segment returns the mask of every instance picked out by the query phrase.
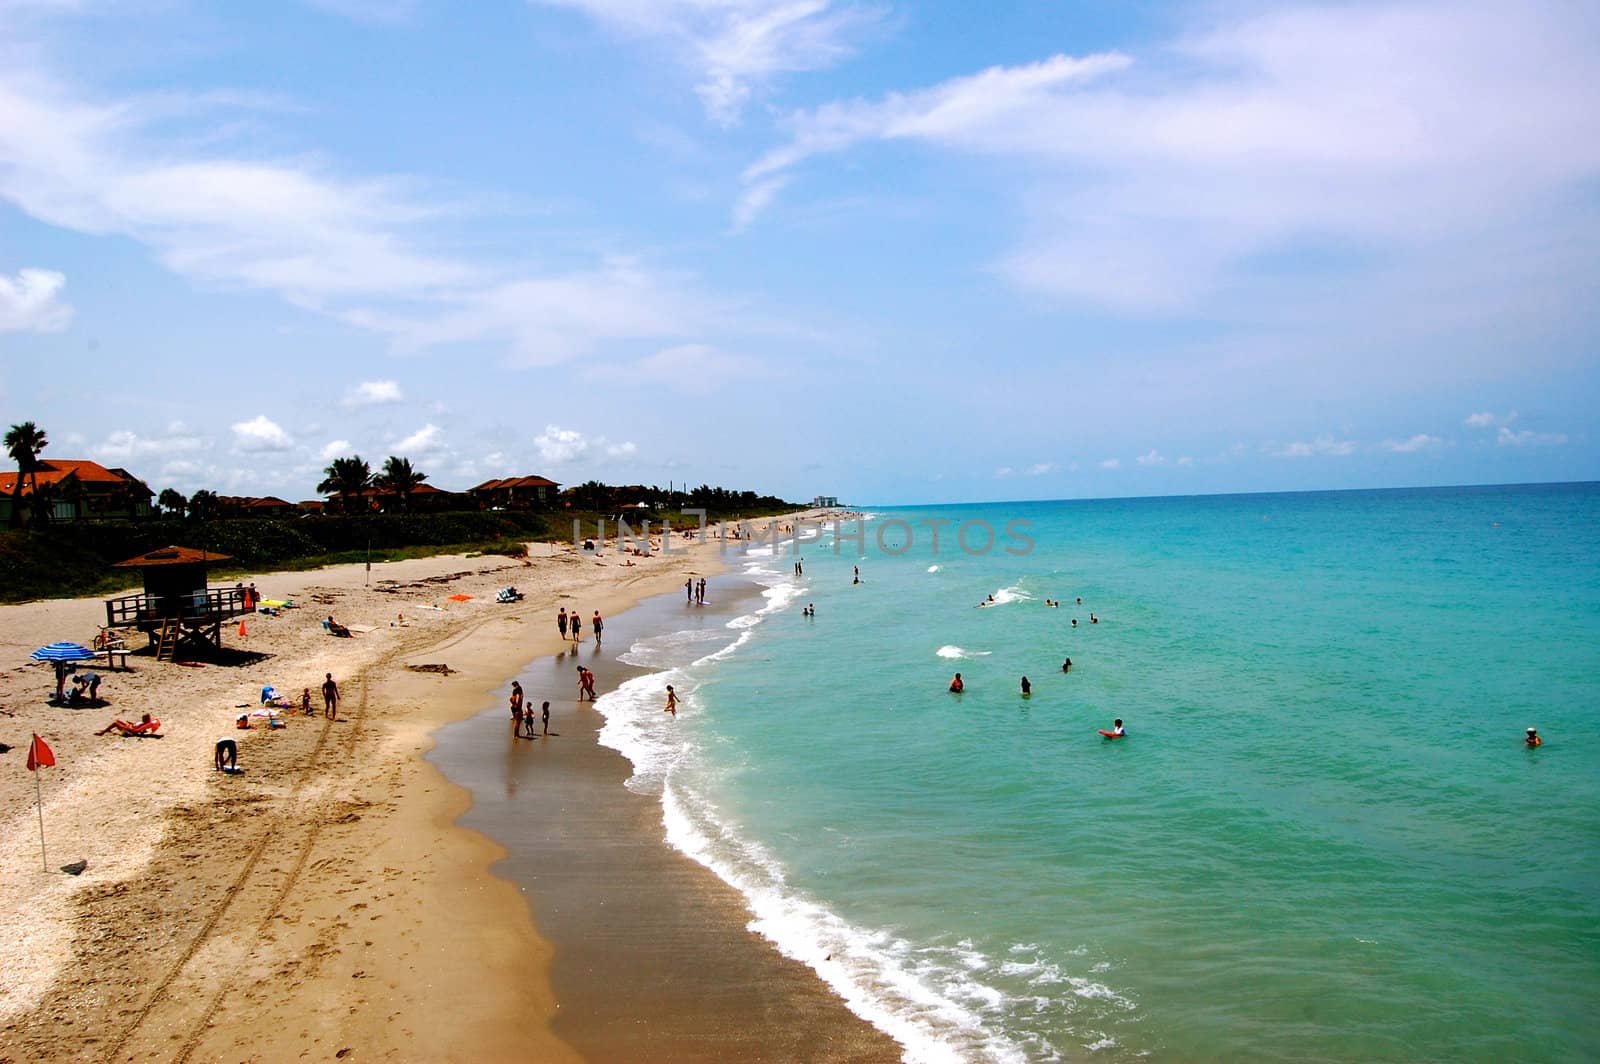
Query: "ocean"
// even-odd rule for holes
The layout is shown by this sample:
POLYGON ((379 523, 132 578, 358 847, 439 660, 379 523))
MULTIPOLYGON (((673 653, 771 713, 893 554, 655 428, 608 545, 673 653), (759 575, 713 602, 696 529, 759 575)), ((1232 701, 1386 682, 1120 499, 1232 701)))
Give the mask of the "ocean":
POLYGON ((911 1060, 1595 1061, 1600 1049, 1600 485, 1586 484, 1047 502, 883 509, 799 543, 729 545, 740 576, 764 588, 761 606, 717 626, 690 624, 636 641, 622 658, 648 671, 601 698, 602 739, 633 762, 632 788, 659 797, 666 838, 745 894, 758 932, 815 969, 857 1012, 902 1041, 911 1060), (683 700, 677 721, 660 713, 662 687, 672 682, 683 700), (1545 739, 1536 750, 1522 742, 1530 725, 1545 739), (1100 737, 1120 717, 1126 738, 1100 737))

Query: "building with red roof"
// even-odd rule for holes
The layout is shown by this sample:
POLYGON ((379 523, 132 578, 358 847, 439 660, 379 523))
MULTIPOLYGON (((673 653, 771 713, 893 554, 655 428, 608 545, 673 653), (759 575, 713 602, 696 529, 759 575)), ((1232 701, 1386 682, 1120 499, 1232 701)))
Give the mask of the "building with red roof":
MULTIPOLYGON (((46 516, 49 520, 70 521, 83 519, 126 520, 150 517, 153 491, 143 482, 124 469, 104 467, 92 460, 40 459, 35 472, 21 479, 20 503, 32 511, 32 516, 46 516)), ((10 523, 14 496, 20 474, 14 470, 0 473, 0 525, 10 523)))

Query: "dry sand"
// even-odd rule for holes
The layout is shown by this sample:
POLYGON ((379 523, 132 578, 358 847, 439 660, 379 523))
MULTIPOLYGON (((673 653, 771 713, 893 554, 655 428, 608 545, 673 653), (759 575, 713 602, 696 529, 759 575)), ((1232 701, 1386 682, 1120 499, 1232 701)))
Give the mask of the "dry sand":
MULTIPOLYGON (((74 709, 47 706, 55 682, 49 665, 22 664, 31 650, 58 639, 89 643, 105 614, 101 599, 0 606, 0 660, 17 663, 0 672, 0 773, 0 910, 11 915, 0 945, 0 1062, 62 1060, 577 1060, 578 1054, 550 1030, 557 1003, 547 976, 552 957, 522 893, 487 870, 504 852, 486 838, 453 825, 467 798, 421 758, 436 726, 480 712, 521 662, 561 648, 552 619, 559 604, 613 616, 633 603, 722 567, 714 543, 622 564, 623 559, 534 544, 529 561, 452 556, 375 565, 369 581, 362 566, 256 576, 262 597, 291 599, 302 608, 246 618, 247 635, 228 630, 224 644, 249 655, 247 663, 188 668, 133 654, 128 672, 100 667, 104 708, 74 709), (338 720, 287 713, 285 729, 234 730, 235 716, 256 708, 265 683, 295 698, 329 671, 344 692, 338 720), (32 775, 22 763, 35 730, 51 742, 58 764, 41 775, 50 872, 42 870, 32 775), (93 735, 112 718, 135 720, 147 710, 162 720, 162 740, 93 735), (239 738, 241 775, 213 771, 213 744, 221 737, 239 738), (343 624, 372 628, 348 640, 327 635, 319 621, 331 611, 343 624), (527 594, 522 603, 496 604, 493 590, 510 583, 527 594), (81 858, 90 866, 77 878, 56 869, 81 858), (448 664, 449 676, 409 667, 448 664)), ((889 1045, 840 1006, 825 1017, 830 1026, 855 1025, 880 1060, 889 1045)), ((777 955, 747 932, 741 948, 777 955)), ((692 1058, 663 1045, 658 1059, 692 1058)))

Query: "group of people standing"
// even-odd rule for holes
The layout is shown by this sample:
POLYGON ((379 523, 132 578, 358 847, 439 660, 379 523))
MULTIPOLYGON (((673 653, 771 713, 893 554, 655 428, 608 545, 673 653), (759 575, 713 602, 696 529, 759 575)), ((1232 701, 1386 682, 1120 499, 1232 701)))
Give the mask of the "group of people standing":
POLYGON ((686 593, 686 604, 692 604, 701 606, 705 604, 707 580, 703 577, 696 581, 692 578, 686 580, 684 585, 686 593))
MULTIPOLYGON (((562 606, 558 612, 557 623, 562 639, 566 640, 570 629, 572 642, 581 642, 583 621, 580 611, 575 610, 570 613, 562 606)), ((590 623, 597 646, 602 642, 604 622, 599 611, 594 610, 590 623)))
MULTIPOLYGON (((513 724, 513 737, 521 736, 532 739, 537 737, 534 731, 534 713, 531 707, 526 707, 524 693, 519 681, 513 681, 511 694, 509 699, 513 724)), ((543 701, 539 716, 543 736, 549 736, 548 728, 550 713, 550 701, 543 701)), ((590 682, 592 692, 592 674, 590 682)))

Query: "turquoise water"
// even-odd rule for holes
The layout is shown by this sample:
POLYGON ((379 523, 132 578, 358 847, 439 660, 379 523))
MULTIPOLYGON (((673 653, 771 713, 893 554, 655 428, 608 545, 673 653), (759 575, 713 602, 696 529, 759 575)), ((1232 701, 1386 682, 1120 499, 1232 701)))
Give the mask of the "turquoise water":
MULTIPOLYGON (((866 557, 826 535, 802 546, 803 577, 787 547, 744 559, 769 590, 766 610, 738 620, 721 641, 696 631, 635 646, 630 660, 672 671, 686 698, 674 728, 659 718, 659 677, 631 682, 602 700, 607 740, 635 760, 634 786, 661 793, 669 837, 748 895, 759 932, 812 965, 858 1010, 927 1060, 1597 1060, 1600 1046, 1600 486, 1569 485, 1035 503, 877 512, 868 524, 866 557), (934 553, 923 520, 986 521, 1001 534, 988 554, 964 554, 947 525, 934 553), (916 536, 903 555, 880 550, 874 529, 900 519, 916 536), (1033 549, 1012 555, 1003 528, 1022 519, 1033 549), (1117 716, 1127 721, 1125 741, 1099 738, 1117 716), (1521 743, 1530 724, 1546 738, 1538 751, 1521 743), (961 697, 945 691, 957 669, 968 685, 961 697)), ((898 550, 906 530, 889 526, 883 542, 898 550)))

